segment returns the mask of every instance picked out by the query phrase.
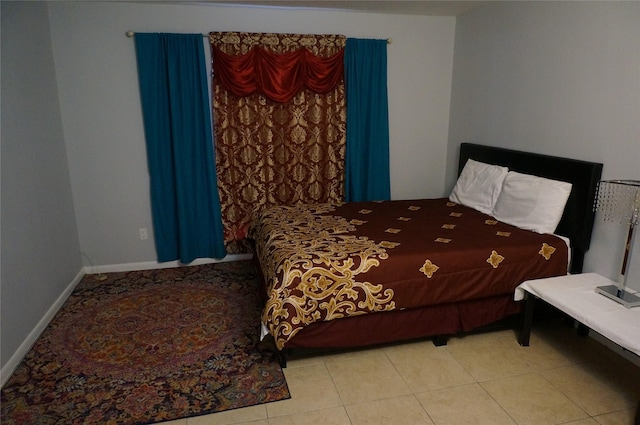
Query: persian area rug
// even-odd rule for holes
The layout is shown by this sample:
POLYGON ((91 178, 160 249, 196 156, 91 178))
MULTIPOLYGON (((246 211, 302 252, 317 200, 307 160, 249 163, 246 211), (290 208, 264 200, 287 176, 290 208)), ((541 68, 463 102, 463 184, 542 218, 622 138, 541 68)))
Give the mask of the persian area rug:
POLYGON ((71 424, 147 424, 206 414, 289 398, 289 391, 272 343, 259 342, 259 324, 261 305, 258 281, 250 260, 177 268, 106 274, 103 282, 94 275, 86 275, 40 337, 1 391, 1 424, 71 424))

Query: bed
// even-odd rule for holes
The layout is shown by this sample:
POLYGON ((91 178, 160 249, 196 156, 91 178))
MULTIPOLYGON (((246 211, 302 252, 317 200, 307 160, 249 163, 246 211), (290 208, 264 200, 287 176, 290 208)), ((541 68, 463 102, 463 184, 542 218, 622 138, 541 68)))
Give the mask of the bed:
POLYGON ((514 288, 526 280, 581 272, 585 254, 589 247, 594 217, 593 206, 602 169, 602 164, 468 143, 462 143, 459 154, 458 181, 449 198, 273 207, 262 212, 254 222, 250 232, 255 248, 255 258, 264 286, 263 334, 273 336, 283 367, 290 351, 295 348, 352 348, 429 337, 438 345, 446 343, 447 336, 474 330, 520 313, 521 305, 513 300, 514 288), (526 205, 533 186, 525 186, 532 181, 541 187, 534 203, 526 205), (523 210, 539 209, 545 207, 526 220, 520 221, 523 210), (544 217, 553 207, 557 210, 551 224, 544 217), (543 224, 537 224, 538 216, 544 216, 543 224))

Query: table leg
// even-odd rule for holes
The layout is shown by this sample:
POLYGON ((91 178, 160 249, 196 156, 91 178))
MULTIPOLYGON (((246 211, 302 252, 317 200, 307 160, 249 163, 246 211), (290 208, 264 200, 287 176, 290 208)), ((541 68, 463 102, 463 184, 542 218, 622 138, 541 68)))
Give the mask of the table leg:
POLYGON ((521 346, 529 346, 529 343, 534 311, 535 296, 524 290, 524 308, 522 320, 522 324, 519 336, 518 341, 521 346))
POLYGON ((589 327, 579 322, 578 321, 577 334, 582 337, 587 337, 589 334, 589 327))

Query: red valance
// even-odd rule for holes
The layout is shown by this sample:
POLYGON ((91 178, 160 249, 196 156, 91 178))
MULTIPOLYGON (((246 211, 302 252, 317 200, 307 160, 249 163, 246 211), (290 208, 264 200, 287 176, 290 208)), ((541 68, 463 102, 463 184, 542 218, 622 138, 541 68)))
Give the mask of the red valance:
POLYGON ((327 93, 336 87, 343 78, 343 57, 344 49, 329 57, 316 56, 305 48, 286 53, 276 54, 256 46, 243 55, 229 55, 223 52, 216 46, 212 44, 213 67, 214 75, 218 82, 234 95, 242 97, 257 92, 276 102, 288 102, 299 92, 305 88, 317 93, 327 93))

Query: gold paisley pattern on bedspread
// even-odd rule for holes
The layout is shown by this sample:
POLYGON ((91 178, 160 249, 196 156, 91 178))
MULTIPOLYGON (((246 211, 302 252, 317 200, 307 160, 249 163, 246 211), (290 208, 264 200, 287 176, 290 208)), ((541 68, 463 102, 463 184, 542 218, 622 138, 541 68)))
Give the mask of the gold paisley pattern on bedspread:
MULTIPOLYGON (((356 220, 348 221, 340 216, 322 215, 334 211, 336 206, 330 204, 271 207, 263 213, 253 229, 253 237, 259 242, 257 254, 262 265, 267 267, 263 270, 267 284, 269 296, 261 318, 274 336, 277 348, 281 350, 286 342, 305 326, 318 321, 324 321, 371 312, 394 310, 393 290, 367 282, 359 282, 357 276, 378 265, 389 256, 385 250, 394 248, 398 244, 388 241, 376 242, 365 237, 357 237, 351 234, 362 221, 356 220), (298 235, 294 239, 287 236, 294 232, 298 235)), ((372 211, 362 210, 363 215, 372 211)))
POLYGON ((505 258, 505 257, 499 254, 494 250, 492 250, 491 255, 487 258, 486 262, 490 264, 491 264, 494 269, 497 268, 500 264, 505 258))
POLYGON ((549 260, 553 254, 556 250, 557 249, 552 246, 548 245, 547 243, 543 243, 542 247, 539 252, 539 254, 545 258, 545 260, 549 260))

